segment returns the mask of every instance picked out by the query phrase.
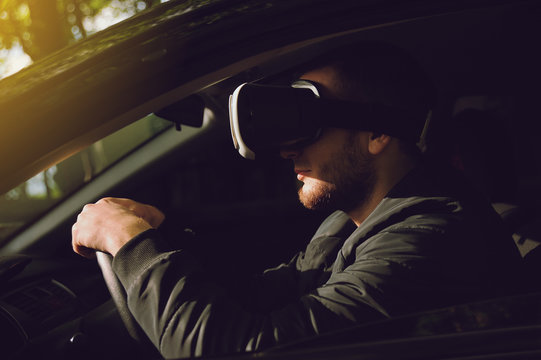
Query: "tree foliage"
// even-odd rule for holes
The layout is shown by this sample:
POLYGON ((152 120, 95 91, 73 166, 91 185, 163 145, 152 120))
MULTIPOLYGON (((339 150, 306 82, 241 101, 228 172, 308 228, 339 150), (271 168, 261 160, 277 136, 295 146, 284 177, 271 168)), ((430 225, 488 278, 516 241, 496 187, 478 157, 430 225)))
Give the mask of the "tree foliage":
POLYGON ((161 0, 0 0, 0 48, 9 49, 15 45, 20 44, 25 52, 35 61, 58 49, 83 38, 100 29, 100 24, 96 24, 96 20, 106 9, 111 17, 124 18, 150 7, 159 4, 161 0))

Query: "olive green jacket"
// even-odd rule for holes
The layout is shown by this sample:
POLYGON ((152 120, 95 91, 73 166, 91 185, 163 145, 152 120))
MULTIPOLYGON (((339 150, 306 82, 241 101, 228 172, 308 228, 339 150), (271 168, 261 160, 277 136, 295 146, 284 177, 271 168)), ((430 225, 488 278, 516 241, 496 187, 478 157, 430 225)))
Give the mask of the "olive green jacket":
POLYGON ((324 221, 306 248, 290 262, 269 270, 249 281, 242 279, 242 287, 216 283, 213 276, 200 267, 189 252, 182 249, 172 249, 154 229, 141 234, 125 245, 116 255, 112 266, 127 292, 129 308, 148 336, 165 358, 172 358, 258 350, 282 343, 378 319, 509 293, 515 283, 521 260, 515 245, 489 204, 456 181, 444 176, 438 176, 419 168, 407 175, 381 202, 357 229, 345 213, 337 210, 324 221))

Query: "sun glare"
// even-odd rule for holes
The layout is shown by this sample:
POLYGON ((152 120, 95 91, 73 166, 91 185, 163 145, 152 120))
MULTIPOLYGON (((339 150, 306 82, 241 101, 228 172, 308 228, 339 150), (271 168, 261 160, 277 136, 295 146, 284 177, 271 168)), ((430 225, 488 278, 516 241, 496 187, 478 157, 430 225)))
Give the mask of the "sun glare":
MULTIPOLYGON (((142 1, 132 0, 128 1, 124 0, 112 0, 109 5, 104 7, 99 13, 91 17, 86 15, 83 20, 83 25, 87 35, 93 34, 134 15, 137 11, 141 11, 146 8, 146 4, 142 1)), ((0 48, 0 79, 7 77, 17 72, 32 63, 32 59, 25 53, 22 47, 19 43, 15 43, 10 49, 0 48)), ((28 18, 29 14, 28 6, 24 5, 18 9, 17 17, 21 19, 28 18)), ((80 29, 76 26, 71 29, 75 39, 79 41, 82 37, 80 29)), ((7 12, 1 10, 0 15, 0 20, 5 20, 7 17, 7 12)), ((169 0, 160 0, 161 4, 169 0)))
POLYGON ((0 49, 0 79, 11 75, 17 72, 23 68, 31 64, 32 62, 31 58, 24 52, 20 44, 16 44, 10 49, 0 49))

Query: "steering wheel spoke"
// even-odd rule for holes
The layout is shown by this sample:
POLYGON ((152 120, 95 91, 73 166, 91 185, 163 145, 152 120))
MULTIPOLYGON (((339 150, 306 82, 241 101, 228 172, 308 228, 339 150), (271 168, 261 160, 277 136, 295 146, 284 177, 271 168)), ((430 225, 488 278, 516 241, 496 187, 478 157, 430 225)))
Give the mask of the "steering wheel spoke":
POLYGON ((113 258, 110 254, 98 251, 97 250, 96 255, 98 264, 102 272, 106 285, 117 308, 120 316, 130 336, 139 342, 147 341, 147 337, 129 310, 127 303, 127 295, 122 285, 117 277, 114 273, 112 267, 112 262, 113 258))

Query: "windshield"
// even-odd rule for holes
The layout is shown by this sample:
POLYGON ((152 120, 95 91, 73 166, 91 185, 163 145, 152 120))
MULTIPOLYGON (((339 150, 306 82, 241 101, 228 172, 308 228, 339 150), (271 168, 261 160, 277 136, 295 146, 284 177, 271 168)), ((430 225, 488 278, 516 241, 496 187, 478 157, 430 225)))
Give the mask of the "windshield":
POLYGON ((71 194, 93 179, 113 164, 172 125, 169 121, 164 120, 154 115, 149 115, 110 135, 59 163, 40 173, 0 196, 0 244, 40 217, 71 194))

